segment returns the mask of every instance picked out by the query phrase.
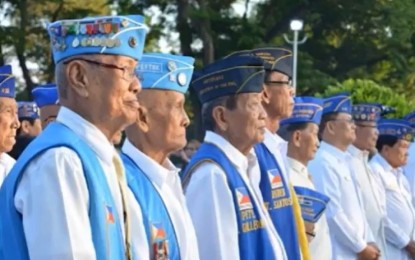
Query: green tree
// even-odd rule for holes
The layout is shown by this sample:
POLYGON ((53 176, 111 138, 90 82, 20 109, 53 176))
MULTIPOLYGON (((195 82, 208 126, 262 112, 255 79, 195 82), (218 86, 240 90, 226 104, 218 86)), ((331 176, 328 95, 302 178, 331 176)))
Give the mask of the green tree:
POLYGON ((395 113, 387 115, 387 117, 402 117, 408 113, 415 110, 415 102, 412 100, 408 100, 408 98, 403 94, 398 93, 392 89, 378 84, 371 80, 357 79, 349 79, 335 85, 330 86, 323 92, 318 94, 318 96, 323 97, 331 95, 336 93, 343 92, 349 92, 351 95, 353 103, 357 104, 360 103, 379 103, 390 106, 396 109, 395 113))

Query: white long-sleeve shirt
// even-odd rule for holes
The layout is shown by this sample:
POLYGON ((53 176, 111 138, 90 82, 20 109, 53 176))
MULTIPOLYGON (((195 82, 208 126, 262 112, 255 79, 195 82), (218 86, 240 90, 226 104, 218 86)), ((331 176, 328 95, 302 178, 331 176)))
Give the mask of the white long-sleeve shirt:
MULTIPOLYGON (((313 240, 309 243, 310 253, 313 260, 332 260, 332 252, 330 235, 325 212, 323 214, 317 223, 315 223, 315 231, 316 235, 313 240)), ((296 160, 289 157, 288 156, 287 161, 289 168, 289 172, 290 178, 292 185, 300 187, 305 187, 310 189, 315 190, 315 187, 310 178, 307 168, 303 164, 296 160)))
POLYGON ((368 225, 363 207, 361 193, 350 167, 351 156, 335 147, 323 141, 313 160, 309 162, 308 169, 312 176, 317 191, 321 192, 331 199, 326 211, 332 245, 332 251, 333 259, 339 260, 346 259, 355 259, 358 253, 366 247, 368 242, 374 242, 373 236, 368 225))
POLYGON ((375 175, 369 166, 368 158, 369 152, 360 150, 353 145, 348 146, 348 151, 352 158, 350 163, 355 171, 355 177, 360 187, 364 204, 365 214, 367 219, 376 243, 381 252, 381 259, 387 259, 387 250, 384 229, 386 217, 386 212, 385 208, 386 200, 380 178, 376 173, 375 175))
MULTIPOLYGON (((186 190, 186 197, 188 208, 194 224, 198 241, 200 257, 203 260, 209 260, 213 259, 217 260, 240 259, 239 250, 237 218, 232 193, 228 185, 226 175, 222 168, 214 163, 206 162, 196 168, 186 190)), ((252 195, 254 200, 252 203, 256 204, 261 217, 265 222, 266 228, 268 233, 275 253, 276 259, 287 259, 283 245, 273 225, 269 215, 263 206, 263 200, 258 188, 254 188, 253 183, 257 182, 256 177, 259 173, 259 166, 253 149, 249 156, 245 156, 222 137, 208 130, 205 137, 205 142, 213 143, 222 150, 235 166, 252 195)))
POLYGON ((409 148, 408 151, 408 159, 407 163, 403 168, 404 173, 407 179, 411 193, 411 199, 413 207, 415 207, 415 143, 411 143, 409 148))
POLYGON ((160 195, 165 205, 171 219, 177 237, 180 254, 180 259, 185 260, 198 260, 199 258, 198 248, 196 234, 188 211, 179 176, 178 175, 179 170, 168 160, 162 165, 159 164, 132 145, 128 138, 123 145, 122 152, 129 156, 133 160, 135 164, 139 166, 154 185, 156 190, 160 195))
MULTIPOLYGON (((53 259, 67 260, 97 259, 93 244, 88 214, 89 204, 88 189, 80 159, 73 150, 63 147, 58 147, 46 151, 35 158, 29 163, 17 188, 14 200, 17 211, 23 215, 23 225, 30 259, 34 260, 53 259)), ((115 168, 112 161, 113 156, 118 156, 112 144, 108 141, 100 130, 77 114, 62 106, 56 120, 69 128, 82 138, 94 151, 101 165, 114 200, 119 216, 123 216, 123 208, 115 168)), ((147 240, 142 222, 141 209, 134 203, 128 203, 131 222, 131 234, 132 248, 140 259, 149 259, 147 240)), ((134 200, 133 194, 128 190, 128 202, 134 200)), ((123 225, 120 226, 124 234, 123 225)))
POLYGON ((412 205, 411 200, 411 196, 406 178, 403 174, 401 169, 394 169, 379 153, 371 159, 370 164, 374 173, 378 175, 382 181, 382 183, 386 197, 386 210, 385 233, 387 244, 387 259, 398 260, 407 260, 411 259, 404 248, 411 240, 415 240, 415 210, 412 205))

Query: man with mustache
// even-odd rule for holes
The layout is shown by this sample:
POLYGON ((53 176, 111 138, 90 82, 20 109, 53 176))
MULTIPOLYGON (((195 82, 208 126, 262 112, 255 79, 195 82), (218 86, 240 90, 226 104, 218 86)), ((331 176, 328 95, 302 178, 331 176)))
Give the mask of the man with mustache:
POLYGON ((15 78, 12 74, 12 69, 10 65, 0 66, 0 188, 6 176, 14 165, 15 161, 12 157, 6 154, 11 151, 16 141, 16 132, 20 125, 17 115, 17 104, 15 100, 15 78))
POLYGON ((199 256, 196 235, 187 207, 180 180, 179 173, 180 169, 176 168, 168 158, 170 153, 183 148, 186 144, 186 128, 189 124, 189 119, 184 109, 185 97, 192 75, 194 59, 190 57, 156 53, 145 53, 136 70, 137 75, 141 80, 143 90, 139 95, 140 106, 138 120, 125 130, 127 138, 122 148, 122 158, 126 168, 128 183, 142 209, 143 217, 148 239, 150 259, 179 259, 198 260, 199 256))
POLYGON ((261 92, 265 73, 262 60, 248 56, 238 56, 225 58, 207 66, 201 70, 192 82, 192 86, 195 90, 202 104, 202 114, 203 122, 206 132, 204 142, 193 156, 183 175, 183 182, 188 206, 196 231, 201 259, 211 260, 248 259, 288 259, 285 252, 284 247, 266 209, 255 177, 259 175, 259 165, 253 148, 255 144, 263 141, 265 129, 265 113, 261 104, 261 92))
POLYGON ((376 142, 378 138, 377 122, 380 118, 381 108, 378 104, 358 104, 352 106, 352 113, 356 128, 356 138, 353 144, 348 147, 348 152, 352 157, 351 164, 356 173, 356 178, 361 190, 365 213, 370 228, 374 237, 375 241, 379 248, 383 259, 387 259, 386 243, 384 230, 386 213, 384 209, 386 201, 382 189, 382 185, 378 175, 373 172, 369 165, 369 152, 376 149, 376 142))
POLYGON ((130 204, 131 194, 127 187, 125 175, 121 160, 111 141, 114 135, 137 120, 139 105, 136 94, 142 89, 135 73, 135 68, 142 55, 147 28, 144 23, 144 17, 137 15, 128 16, 111 16, 89 17, 82 19, 56 21, 48 26, 56 69, 55 73, 61 107, 55 122, 49 124, 45 131, 28 146, 5 181, 0 193, 0 204, 5 205, 0 212, 1 238, 3 242, 3 258, 10 259, 148 259, 144 232, 140 233, 136 230, 140 223, 141 212, 137 204, 130 204))
POLYGON ((361 191, 355 176, 356 174, 350 163, 352 157, 347 151, 348 146, 352 144, 356 139, 355 126, 351 111, 352 105, 350 97, 344 93, 339 93, 326 98, 325 97, 322 120, 320 126, 320 136, 322 140, 320 147, 313 160, 309 162, 308 169, 312 176, 317 191, 321 192, 330 198, 326 213, 330 232, 332 248, 332 254, 334 258, 343 259, 378 259, 381 254, 374 242, 373 236, 366 219, 361 191))
POLYGON ((407 180, 403 174, 402 166, 406 165, 408 153, 408 148, 414 137, 414 130, 408 121, 400 119, 381 119, 378 124, 379 136, 376 145, 378 152, 371 160, 370 164, 375 174, 381 179, 382 187, 382 191, 386 197, 386 217, 384 229, 386 240, 386 254, 385 259, 397 259, 404 260, 415 259, 415 210, 411 202, 411 194, 407 180))
POLYGON ((323 109, 323 100, 318 98, 310 97, 296 97, 292 116, 280 122, 279 134, 288 142, 287 158, 290 180, 294 187, 297 195, 300 199, 303 210, 303 216, 307 229, 307 237, 309 241, 311 259, 328 260, 332 260, 331 243, 326 217, 323 213, 329 200, 329 198, 320 193, 316 192, 310 175, 307 169, 308 162, 313 159, 317 150, 319 145, 318 132, 323 109))
POLYGON ((43 129, 51 122, 56 120, 56 119, 60 106, 58 103, 58 90, 56 84, 47 84, 38 86, 32 90, 32 94, 35 101, 40 110, 40 117, 43 129))

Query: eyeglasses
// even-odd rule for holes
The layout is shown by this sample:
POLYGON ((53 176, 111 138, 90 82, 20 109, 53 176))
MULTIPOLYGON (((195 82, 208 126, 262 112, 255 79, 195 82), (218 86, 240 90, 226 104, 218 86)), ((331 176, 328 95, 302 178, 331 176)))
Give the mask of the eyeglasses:
POLYGON ((290 87, 294 86, 293 85, 291 78, 290 80, 286 81, 267 81, 263 82, 266 84, 273 85, 286 85, 290 87))
POLYGON ((117 69, 122 71, 123 72, 122 77, 125 80, 129 82, 131 82, 136 78, 135 69, 130 67, 119 67, 115 65, 111 64, 104 63, 92 60, 81 58, 75 58, 63 62, 63 64, 65 64, 66 65, 75 60, 79 60, 83 61, 99 66, 106 68, 113 69, 117 69))

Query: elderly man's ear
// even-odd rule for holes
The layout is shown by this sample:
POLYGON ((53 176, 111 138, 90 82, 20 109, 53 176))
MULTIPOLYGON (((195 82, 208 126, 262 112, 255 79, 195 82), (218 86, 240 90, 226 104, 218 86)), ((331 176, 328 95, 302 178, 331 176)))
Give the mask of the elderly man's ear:
POLYGON ((87 87, 89 84, 87 74, 87 69, 85 65, 82 61, 74 60, 67 64, 66 72, 69 85, 79 96, 86 98, 89 96, 88 88, 87 87))

